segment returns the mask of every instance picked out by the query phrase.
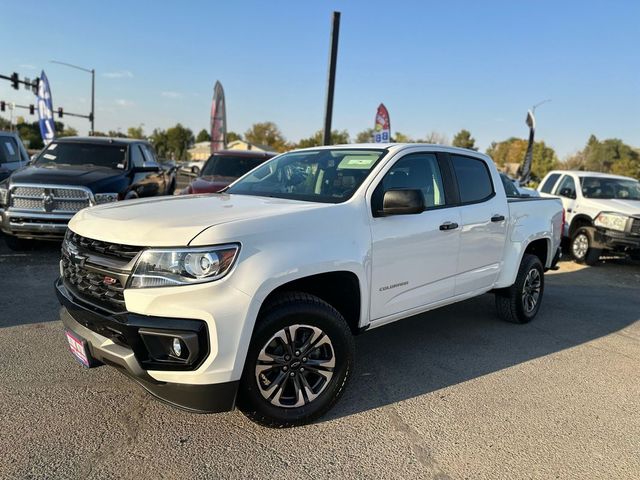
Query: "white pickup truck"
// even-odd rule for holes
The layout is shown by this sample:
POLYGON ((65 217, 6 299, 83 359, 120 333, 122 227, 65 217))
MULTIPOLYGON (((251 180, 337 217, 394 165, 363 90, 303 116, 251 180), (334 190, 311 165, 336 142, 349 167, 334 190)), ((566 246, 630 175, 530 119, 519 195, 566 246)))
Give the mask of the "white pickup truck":
POLYGON ((640 258, 640 182, 633 178, 603 173, 584 171, 551 171, 544 178, 538 188, 541 195, 545 197, 559 197, 562 201, 566 214, 566 222, 563 236, 569 240, 571 254, 577 262, 592 265, 597 263, 601 254, 605 251, 628 254, 633 257, 640 258))
POLYGON ((238 407, 254 421, 271 426, 291 426, 309 422, 326 412, 339 397, 354 366, 354 334, 423 312, 493 291, 498 314, 507 321, 526 324, 539 312, 544 290, 544 272, 558 261, 563 218, 559 199, 507 198, 498 172, 490 157, 469 150, 422 144, 364 144, 306 149, 279 155, 256 168, 219 194, 136 200, 84 209, 73 217, 63 246, 57 290, 68 343, 76 358, 87 367, 108 364, 123 370, 159 399, 195 412, 219 412, 238 407))

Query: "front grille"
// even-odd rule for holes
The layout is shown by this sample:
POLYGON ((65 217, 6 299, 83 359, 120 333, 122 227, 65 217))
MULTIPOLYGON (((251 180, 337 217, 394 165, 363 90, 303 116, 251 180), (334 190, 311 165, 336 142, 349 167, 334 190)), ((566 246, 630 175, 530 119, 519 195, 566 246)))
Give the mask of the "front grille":
POLYGON ((65 286, 80 299, 104 309, 116 313, 125 311, 124 289, 130 273, 130 262, 143 248, 118 244, 86 238, 68 229, 62 249, 62 270, 65 286))
POLYGON ((66 241, 69 241, 81 249, 90 252, 126 260, 132 260, 143 248, 133 246, 111 243, 92 239, 78 235, 70 230, 67 230, 66 241))
POLYGON ((640 235, 640 218, 634 218, 632 223, 630 232, 633 234, 635 234, 640 235))
POLYGON ((124 288, 119 279, 100 273, 90 270, 83 266, 72 263, 70 259, 64 254, 61 261, 64 281, 66 286, 75 294, 80 298, 99 307, 103 308, 110 311, 120 312, 125 310, 124 288))
POLYGON ((11 189, 9 206, 12 208, 26 211, 50 213, 75 213, 91 205, 89 192, 82 188, 67 186, 32 186, 14 185, 11 189))

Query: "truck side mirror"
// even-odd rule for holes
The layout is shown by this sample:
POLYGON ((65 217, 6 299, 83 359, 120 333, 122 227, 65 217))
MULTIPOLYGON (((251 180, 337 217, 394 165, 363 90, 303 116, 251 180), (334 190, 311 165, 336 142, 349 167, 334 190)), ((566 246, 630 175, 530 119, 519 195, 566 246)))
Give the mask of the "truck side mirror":
POLYGON ((564 197, 574 199, 576 198, 576 193, 571 188, 567 187, 560 189, 559 195, 564 197))
POLYGON ((418 214, 425 210, 425 204, 423 195, 421 190, 415 189, 391 189, 384 192, 382 214, 385 215, 395 215, 418 214))

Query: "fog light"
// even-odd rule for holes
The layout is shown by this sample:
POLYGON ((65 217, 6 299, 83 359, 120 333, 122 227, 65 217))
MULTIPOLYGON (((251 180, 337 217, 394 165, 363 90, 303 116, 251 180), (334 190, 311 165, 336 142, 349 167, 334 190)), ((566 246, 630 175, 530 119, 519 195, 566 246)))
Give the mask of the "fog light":
POLYGON ((178 357, 180 357, 182 352, 182 346, 181 342, 179 338, 174 338, 172 342, 172 346, 173 354, 178 357))

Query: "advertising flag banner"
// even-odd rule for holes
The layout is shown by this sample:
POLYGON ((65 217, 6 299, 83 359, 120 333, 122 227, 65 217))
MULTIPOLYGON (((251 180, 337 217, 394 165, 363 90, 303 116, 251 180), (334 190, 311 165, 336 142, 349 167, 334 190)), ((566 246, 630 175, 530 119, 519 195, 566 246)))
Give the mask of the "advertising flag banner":
POLYGON ((211 112, 211 153, 225 149, 227 144, 226 108, 223 88, 220 82, 218 80, 214 87, 214 91, 211 112))
POLYGON ((520 185, 525 185, 529 182, 531 175, 532 162, 534 142, 535 130, 535 119, 534 115, 532 111, 528 111, 527 116, 526 123, 530 130, 529 135, 529 139, 528 144, 523 163, 520 170, 520 177, 519 179, 520 185))
POLYGON ((47 77, 44 71, 42 71, 38 87, 37 98, 39 125, 42 139, 46 147, 55 137, 55 128, 53 110, 52 99, 50 87, 47 77))
POLYGON ((373 139, 375 143, 387 143, 391 141, 390 131, 390 120, 388 111, 386 107, 381 103, 378 107, 375 120, 374 133, 374 139, 373 139))

